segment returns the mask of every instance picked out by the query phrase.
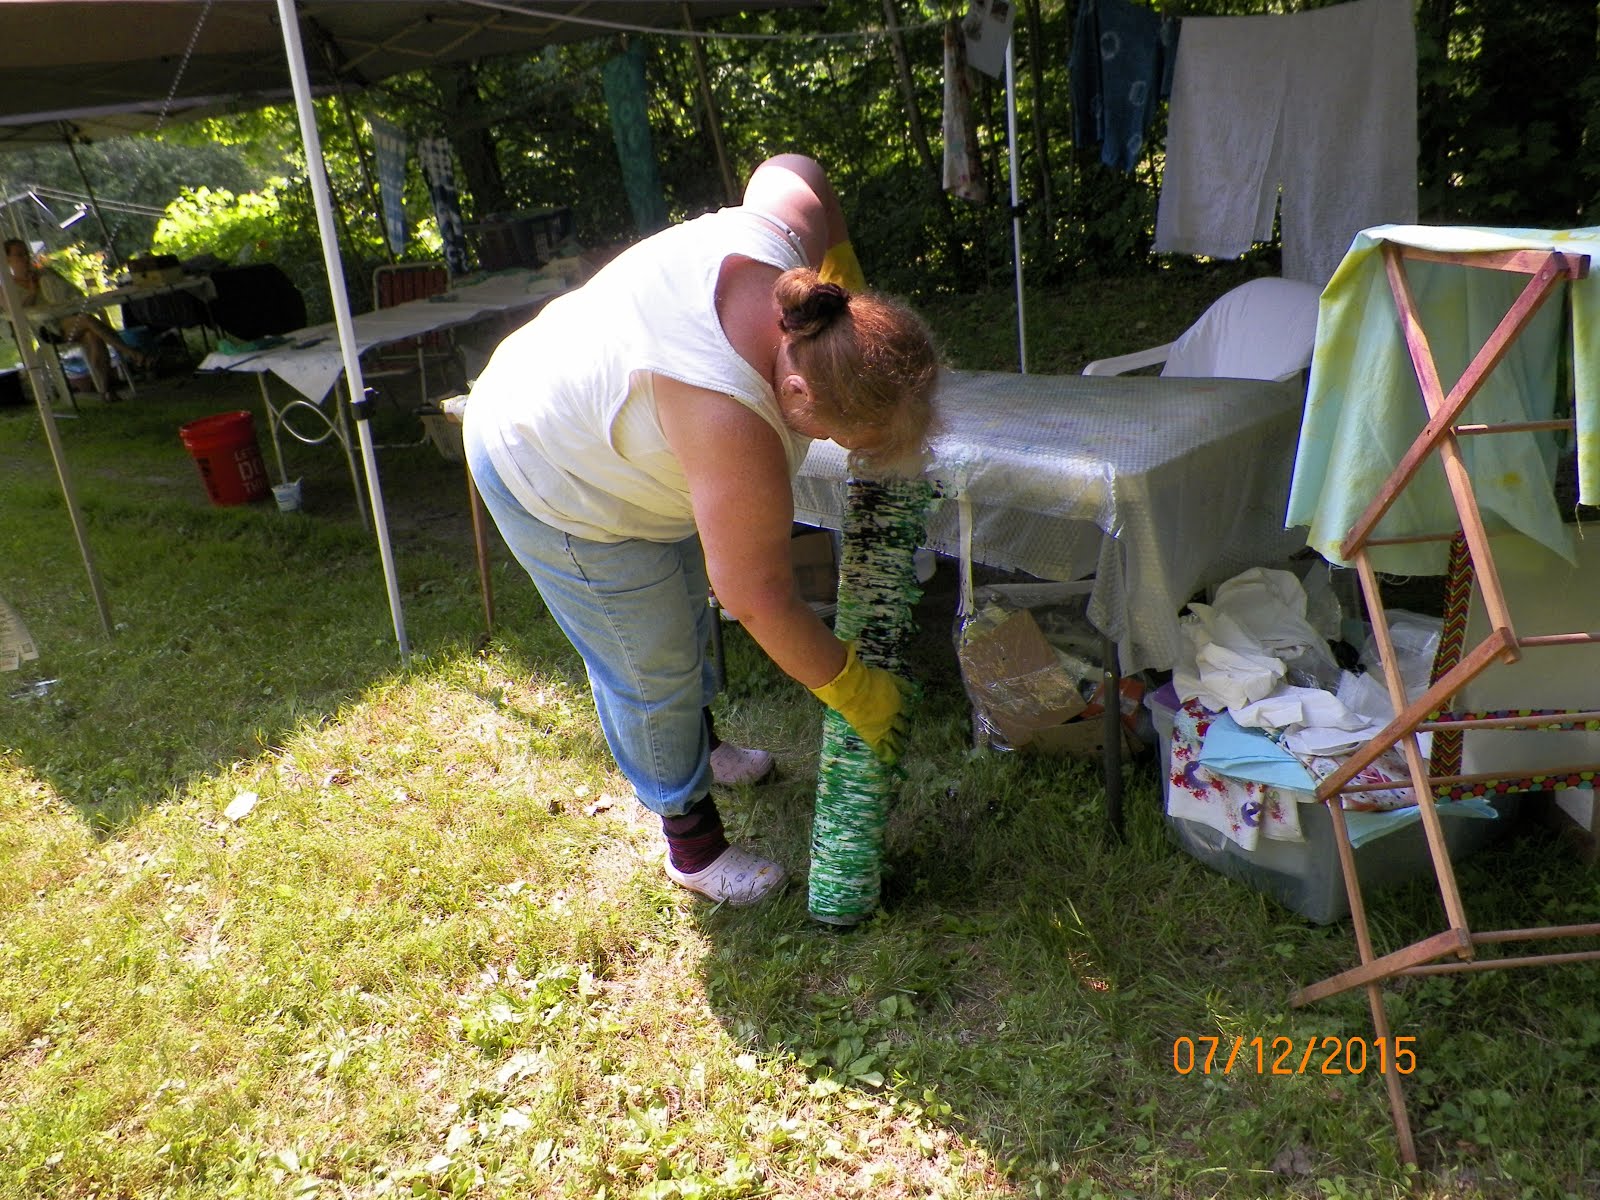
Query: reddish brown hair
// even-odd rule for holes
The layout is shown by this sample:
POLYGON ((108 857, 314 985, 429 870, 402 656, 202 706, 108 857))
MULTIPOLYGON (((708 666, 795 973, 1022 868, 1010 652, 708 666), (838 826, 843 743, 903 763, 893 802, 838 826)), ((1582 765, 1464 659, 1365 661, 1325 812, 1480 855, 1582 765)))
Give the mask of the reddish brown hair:
POLYGON ((932 399, 940 366, 930 332, 923 320, 898 301, 876 292, 850 293, 836 285, 821 282, 815 270, 796 267, 779 276, 773 292, 780 308, 780 324, 796 370, 809 385, 818 417, 864 445, 860 455, 875 464, 907 464, 922 453, 933 419, 932 399))

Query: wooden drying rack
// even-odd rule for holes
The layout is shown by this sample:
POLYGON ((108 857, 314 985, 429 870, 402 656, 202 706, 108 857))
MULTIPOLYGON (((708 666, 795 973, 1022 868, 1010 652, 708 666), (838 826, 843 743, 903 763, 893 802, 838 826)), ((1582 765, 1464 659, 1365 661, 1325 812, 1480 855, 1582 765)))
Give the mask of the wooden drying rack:
MULTIPOLYGON (((1455 252, 1429 250, 1385 242, 1381 247, 1385 271, 1429 419, 1344 539, 1340 556, 1355 565, 1397 717, 1318 785, 1317 798, 1327 804, 1350 906, 1360 965, 1296 991, 1290 1002, 1299 1007, 1358 987, 1366 990, 1376 1037, 1392 1044, 1381 984, 1392 977, 1546 965, 1600 958, 1600 949, 1479 959, 1478 947, 1561 938, 1600 937, 1600 923, 1485 931, 1470 928, 1435 801, 1438 791, 1479 776, 1432 775, 1416 736, 1423 731, 1446 735, 1465 729, 1571 729, 1600 719, 1600 711, 1487 717, 1443 711, 1462 688, 1493 665, 1517 661, 1526 650, 1600 642, 1600 632, 1584 631, 1518 636, 1495 563, 1493 549, 1460 446, 1462 437, 1575 428, 1574 420, 1543 420, 1489 425, 1461 423, 1463 411, 1542 306, 1570 282, 1587 277, 1589 256, 1550 249, 1455 252), (1419 810, 1448 925, 1444 930, 1387 954, 1375 952, 1340 795, 1362 789, 1350 785, 1357 773, 1394 747, 1402 752, 1419 810), (1408 703, 1370 550, 1378 546, 1463 538, 1488 618, 1489 633, 1441 674, 1421 697, 1408 703), (1414 261, 1527 275, 1527 284, 1452 388, 1442 385, 1405 266, 1414 261), (1375 536, 1376 527, 1429 458, 1440 458, 1460 527, 1440 533, 1388 538, 1375 536)), ((1417 1158, 1398 1066, 1390 1055, 1384 1079, 1402 1160, 1415 1165, 1417 1158)), ((1598 764, 1551 768, 1554 774, 1598 771, 1598 764)))

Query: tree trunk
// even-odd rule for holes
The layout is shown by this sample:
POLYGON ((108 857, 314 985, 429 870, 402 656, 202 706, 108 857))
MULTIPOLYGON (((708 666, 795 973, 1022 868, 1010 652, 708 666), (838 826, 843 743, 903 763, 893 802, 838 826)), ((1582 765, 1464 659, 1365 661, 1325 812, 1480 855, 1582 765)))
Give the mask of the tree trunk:
POLYGON ((943 185, 942 161, 935 160, 922 120, 915 93, 914 82, 895 7, 895 0, 882 0, 886 23, 890 31, 892 46, 913 140, 936 202, 948 257, 960 276, 965 276, 966 253, 958 232, 955 217, 943 185))
POLYGON ((942 195, 942 169, 935 163, 916 99, 913 79, 908 57, 893 0, 883 0, 883 10, 891 38, 891 44, 914 145, 926 171, 934 186, 942 195))
POLYGON ((433 72, 439 90, 445 133, 452 143, 463 172, 464 192, 471 199, 470 212, 463 211, 466 220, 481 220, 488 215, 511 208, 491 131, 483 111, 484 107, 473 66, 463 65, 433 72))

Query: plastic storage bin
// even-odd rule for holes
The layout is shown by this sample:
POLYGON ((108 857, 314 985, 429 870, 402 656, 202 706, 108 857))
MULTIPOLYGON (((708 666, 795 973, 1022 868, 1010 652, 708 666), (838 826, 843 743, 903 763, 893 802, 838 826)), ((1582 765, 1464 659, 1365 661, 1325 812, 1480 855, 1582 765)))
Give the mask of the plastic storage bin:
MULTIPOLYGON (((1247 851, 1219 831, 1187 819, 1167 817, 1175 842, 1193 857, 1227 877, 1263 893, 1314 923, 1330 924, 1348 917, 1349 907, 1328 810, 1307 793, 1298 813, 1305 842, 1290 842, 1262 839, 1255 851, 1247 851)), ((1419 820, 1372 839, 1355 848, 1354 855, 1364 895, 1433 873, 1424 831, 1419 820)), ((1518 812, 1520 797, 1508 796, 1493 798, 1500 820, 1441 812, 1446 841, 1454 863, 1500 838, 1518 812)), ((1163 802, 1165 808, 1177 698, 1169 684, 1146 697, 1158 735, 1163 802)))

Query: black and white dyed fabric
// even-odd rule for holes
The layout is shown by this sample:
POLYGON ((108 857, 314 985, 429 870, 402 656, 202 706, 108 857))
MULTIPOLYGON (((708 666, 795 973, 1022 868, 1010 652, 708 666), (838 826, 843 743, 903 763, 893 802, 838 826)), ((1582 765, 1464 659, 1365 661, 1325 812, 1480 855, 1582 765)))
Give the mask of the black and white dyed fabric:
POLYGON ((450 143, 444 138, 419 139, 417 146, 418 155, 428 183, 430 197, 443 244, 444 257, 452 277, 463 275, 470 271, 468 248, 455 179, 454 161, 450 143))

